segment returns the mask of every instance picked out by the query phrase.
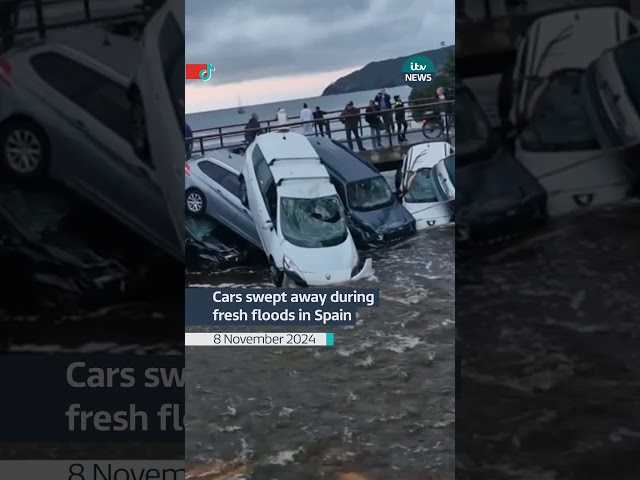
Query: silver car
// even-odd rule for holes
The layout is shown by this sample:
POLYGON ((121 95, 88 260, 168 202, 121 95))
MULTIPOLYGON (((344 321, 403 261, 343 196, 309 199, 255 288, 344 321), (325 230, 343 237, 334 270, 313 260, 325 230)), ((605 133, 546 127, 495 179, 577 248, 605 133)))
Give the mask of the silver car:
POLYGON ((211 156, 193 159, 185 163, 185 196, 186 212, 193 216, 208 215, 262 250, 262 244, 251 215, 248 209, 244 207, 240 199, 240 184, 239 177, 242 167, 244 157, 232 153, 228 153, 217 158, 211 156))
POLYGON ((9 51, 0 58, 0 163, 4 170, 14 177, 24 181, 46 176, 66 186, 98 206, 176 258, 183 259, 184 239, 176 234, 153 165, 138 158, 131 147, 128 126, 130 103, 127 96, 128 80, 126 73, 119 73, 128 68, 121 52, 138 45, 115 45, 116 42, 132 41, 113 37, 105 44, 104 34, 89 29, 75 42, 85 44, 72 48, 67 43, 37 42, 9 51))

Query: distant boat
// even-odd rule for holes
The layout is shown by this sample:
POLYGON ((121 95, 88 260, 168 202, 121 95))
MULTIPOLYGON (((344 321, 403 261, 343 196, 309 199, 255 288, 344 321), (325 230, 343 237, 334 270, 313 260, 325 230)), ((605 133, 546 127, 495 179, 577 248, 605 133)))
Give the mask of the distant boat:
POLYGON ((242 105, 242 102, 240 97, 238 97, 238 112, 239 114, 243 114, 245 113, 245 109, 242 105))

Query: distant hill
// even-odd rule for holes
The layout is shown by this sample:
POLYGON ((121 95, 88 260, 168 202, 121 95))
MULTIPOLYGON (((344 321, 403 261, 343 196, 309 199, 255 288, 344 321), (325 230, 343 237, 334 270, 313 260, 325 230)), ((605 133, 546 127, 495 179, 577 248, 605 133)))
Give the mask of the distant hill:
POLYGON ((369 63, 364 67, 345 76, 340 78, 331 84, 323 91, 322 96, 356 92, 377 89, 383 87, 392 87, 405 85, 400 74, 404 61, 408 58, 414 55, 423 55, 430 59, 434 64, 440 73, 449 52, 455 49, 455 44, 438 49, 420 52, 410 55, 393 59, 369 63))

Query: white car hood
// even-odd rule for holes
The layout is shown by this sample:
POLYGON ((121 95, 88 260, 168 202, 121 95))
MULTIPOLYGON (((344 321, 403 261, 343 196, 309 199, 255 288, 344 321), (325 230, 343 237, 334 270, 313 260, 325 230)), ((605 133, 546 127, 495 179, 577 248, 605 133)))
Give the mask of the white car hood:
POLYGON ((285 254, 295 265, 299 269, 301 273, 329 273, 341 271, 350 271, 357 263, 358 259, 358 255, 351 237, 348 237, 346 241, 339 245, 331 247, 313 249, 297 247, 287 242, 286 246, 283 250, 285 254))

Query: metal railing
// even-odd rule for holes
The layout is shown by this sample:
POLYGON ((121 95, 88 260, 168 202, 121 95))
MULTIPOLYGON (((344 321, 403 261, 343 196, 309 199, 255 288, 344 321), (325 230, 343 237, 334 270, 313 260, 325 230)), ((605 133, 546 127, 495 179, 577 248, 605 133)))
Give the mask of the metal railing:
MULTIPOLYGON (((90 0, 0 0, 0 51, 9 50, 17 39, 27 34, 36 34, 42 40, 46 39, 48 32, 83 25, 106 23, 130 20, 139 20, 143 25, 155 10, 159 2, 151 2, 147 0, 141 0, 137 3, 132 3, 130 8, 117 10, 107 2, 103 2, 98 5, 90 0), (78 6, 81 11, 80 18, 45 21, 45 12, 47 8, 53 8, 57 6, 78 6), (35 21, 30 21, 31 25, 20 27, 27 12, 32 13, 35 21), (100 14, 95 11, 114 10, 105 14, 100 14)), ((64 15, 64 17, 79 16, 75 15, 64 15)))
MULTIPOLYGON (((272 119, 260 121, 260 127, 253 129, 245 129, 245 124, 236 124, 213 128, 193 130, 193 136, 185 139, 185 143, 193 142, 192 155, 198 153, 203 155, 207 152, 223 149, 233 150, 247 147, 245 133, 259 133, 275 131, 285 128, 289 130, 300 128, 308 124, 313 124, 314 132, 306 136, 326 136, 342 143, 349 143, 346 126, 342 125, 341 116, 343 110, 325 112, 325 118, 308 121, 299 121, 299 116, 289 118, 286 126, 280 125, 277 119, 272 119), (320 124, 323 124, 323 131, 320 130, 320 124), (346 136, 337 138, 342 133, 346 136), (205 135, 196 135, 200 133, 205 135)), ((432 141, 441 139, 450 142, 453 137, 451 121, 456 101, 435 102, 431 99, 418 99, 405 104, 404 110, 407 127, 405 135, 418 133, 422 136, 423 126, 423 120, 430 122, 443 122, 441 137, 430 139, 423 135, 421 142, 432 141), (440 111, 446 111, 447 115, 441 116, 440 111), (413 113, 418 112, 418 119, 413 113), (412 126, 417 123, 417 127, 412 126)), ((399 134, 395 117, 397 109, 391 109, 380 111, 376 110, 375 114, 380 118, 380 129, 381 137, 387 141, 389 149, 394 147, 394 138, 398 139, 399 134), (393 122, 384 123, 383 118, 386 114, 393 122), (391 123, 395 124, 396 131, 391 131, 391 123)), ((375 140, 378 135, 364 135, 365 129, 369 129, 369 124, 363 119, 372 113, 364 111, 365 107, 361 107, 358 114, 347 115, 351 118, 358 116, 357 130, 360 141, 375 140)), ((352 142, 357 144, 357 140, 353 138, 352 142)), ((397 144, 403 143, 398 140, 397 144)))

